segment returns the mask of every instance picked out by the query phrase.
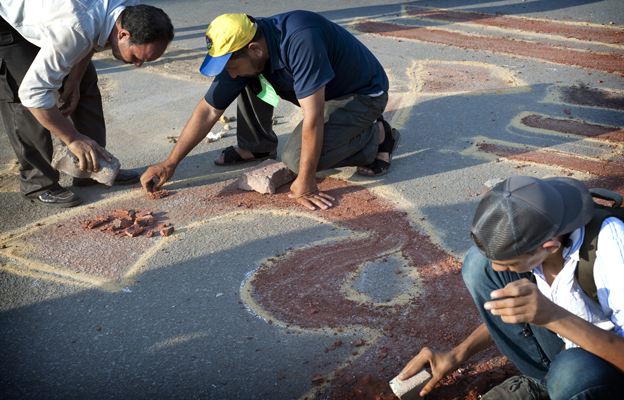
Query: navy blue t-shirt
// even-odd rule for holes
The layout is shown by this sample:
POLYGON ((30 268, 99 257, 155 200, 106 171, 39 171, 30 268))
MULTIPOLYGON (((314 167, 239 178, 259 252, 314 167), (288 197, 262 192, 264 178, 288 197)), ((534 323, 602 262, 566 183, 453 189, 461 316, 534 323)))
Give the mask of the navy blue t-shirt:
MULTIPOLYGON (((325 86, 325 99, 329 100, 350 94, 376 94, 389 89, 389 82, 384 69, 372 53, 350 33, 338 25, 315 13, 304 11, 294 11, 267 18, 258 18, 257 22, 263 26, 269 53, 270 73, 264 72, 264 76, 274 87, 294 93, 297 99, 305 98, 325 86)), ((223 70, 214 80, 205 96, 206 101, 215 108, 222 110, 228 107, 253 78, 231 78, 227 71, 223 70)))

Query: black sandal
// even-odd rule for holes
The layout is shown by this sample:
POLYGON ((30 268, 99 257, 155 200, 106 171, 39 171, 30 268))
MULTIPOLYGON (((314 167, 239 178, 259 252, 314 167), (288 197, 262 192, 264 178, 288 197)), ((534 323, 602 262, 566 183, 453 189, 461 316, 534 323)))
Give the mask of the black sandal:
POLYGON ((230 146, 225 149, 222 152, 224 155, 223 163, 217 163, 216 159, 214 162, 216 166, 224 166, 233 165, 256 161, 262 161, 268 159, 276 159, 277 154, 270 154, 270 152, 262 153, 251 153, 255 158, 246 159, 242 158, 238 152, 237 153, 234 146, 230 146))
POLYGON ((372 163, 364 167, 371 169, 373 173, 368 173, 360 170, 356 170, 359 175, 370 177, 376 177, 386 175, 391 165, 393 152, 396 150, 400 142, 401 138, 400 132, 390 126, 388 122, 384 120, 382 115, 378 121, 381 121, 385 132, 385 137, 383 142, 378 147, 378 152, 389 152, 389 161, 379 160, 377 159, 372 163))

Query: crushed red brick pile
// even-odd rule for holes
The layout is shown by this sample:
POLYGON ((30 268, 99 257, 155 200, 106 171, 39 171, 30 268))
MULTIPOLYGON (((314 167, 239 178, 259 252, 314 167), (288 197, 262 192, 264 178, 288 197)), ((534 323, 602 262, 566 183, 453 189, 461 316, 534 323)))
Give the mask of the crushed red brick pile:
POLYGON ((110 215, 98 215, 94 218, 82 222, 82 228, 90 230, 97 229, 103 232, 109 232, 117 237, 135 237, 141 235, 144 231, 146 237, 152 237, 155 231, 159 231, 161 236, 170 236, 174 231, 174 227, 168 223, 158 223, 153 216, 151 211, 139 211, 123 209, 110 211, 110 215))
POLYGON ((169 196, 169 192, 166 190, 159 190, 161 191, 151 192, 149 194, 151 200, 155 200, 163 198, 169 196))

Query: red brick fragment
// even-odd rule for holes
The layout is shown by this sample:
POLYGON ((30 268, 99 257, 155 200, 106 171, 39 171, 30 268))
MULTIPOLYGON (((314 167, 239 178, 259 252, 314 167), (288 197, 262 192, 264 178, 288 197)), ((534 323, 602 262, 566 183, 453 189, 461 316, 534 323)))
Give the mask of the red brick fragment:
POLYGON ((84 222, 83 227, 87 229, 93 229, 107 222, 109 222, 110 218, 104 215, 98 215, 92 220, 88 220, 84 222))
POLYGON ((119 218, 134 218, 136 214, 137 213, 133 210, 123 209, 119 209, 111 212, 112 215, 119 218))
POLYGON ((337 340, 336 340, 334 344, 337 346, 340 346, 342 342, 343 341, 339 339, 337 340))
POLYGON ((147 215, 142 217, 138 217, 135 219, 135 223, 137 223, 142 226, 145 227, 149 225, 154 224, 154 217, 151 215, 147 215))
POLYGON ((149 230, 146 234, 145 236, 149 238, 153 236, 153 229, 151 230, 149 230))
POLYGON ((107 230, 111 231, 113 228, 113 224, 112 222, 101 226, 99 229, 101 231, 107 231, 107 230))
POLYGON ((133 220, 129 218, 118 218, 113 221, 113 228, 116 229, 123 229, 128 228, 133 225, 133 220))
POLYGON ((323 380, 322 376, 317 374, 312 377, 312 382, 315 383, 322 383, 323 381, 323 380))
POLYGON ((253 190, 264 194, 269 193, 274 194, 277 188, 294 180, 294 173, 287 168, 282 162, 277 162, 274 160, 266 160, 257 166, 248 170, 244 171, 238 182, 239 188, 245 190, 253 190))
POLYGON ((319 310, 317 309, 311 309, 310 312, 310 314, 314 314, 319 312, 319 310))
POLYGON ((353 343, 355 347, 356 346, 360 346, 364 345, 364 341, 362 339, 358 339, 353 343))
POLYGON ((125 232, 126 235, 131 237, 135 237, 141 234, 144 230, 144 228, 140 225, 135 223, 133 226, 126 229, 125 232))
POLYGON ((169 196, 169 192, 166 190, 162 190, 158 191, 149 193, 149 196, 151 200, 154 200, 163 198, 169 196))
POLYGON ((160 234, 163 236, 170 236, 174 231, 174 227, 172 226, 170 226, 160 230, 160 234))

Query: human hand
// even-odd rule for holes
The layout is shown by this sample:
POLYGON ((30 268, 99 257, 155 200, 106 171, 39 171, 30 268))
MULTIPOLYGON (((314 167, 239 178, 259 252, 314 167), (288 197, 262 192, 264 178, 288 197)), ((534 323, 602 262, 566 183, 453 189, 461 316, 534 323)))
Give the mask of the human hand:
POLYGON ((453 352, 444 352, 426 347, 421 350, 419 354, 411 360, 398 376, 398 379, 402 381, 414 375, 424 368, 426 365, 430 365, 432 372, 432 377, 426 385, 421 389, 420 396, 423 397, 431 392, 435 386, 440 380, 453 371, 462 363, 458 361, 453 352))
POLYGON ((320 191, 319 193, 314 175, 310 180, 305 180, 299 175, 291 185, 291 193, 289 193, 289 198, 294 198, 300 204, 311 210, 316 210, 316 207, 323 209, 327 209, 333 205, 330 201, 334 201, 335 199, 327 194, 320 191))
POLYGON ((537 285, 525 278, 508 284, 504 288, 496 290, 491 293, 491 298, 500 300, 485 302, 484 308, 491 311, 492 315, 500 315, 503 321, 507 323, 528 323, 538 326, 544 326, 559 319, 561 308, 544 296, 539 290, 537 285))
POLYGON ((100 166, 97 155, 100 154, 107 162, 111 162, 110 157, 106 151, 93 140, 83 135, 80 135, 81 137, 67 144, 68 148, 78 159, 80 169, 90 172, 94 172, 99 170, 100 166))
POLYGON ((63 85, 63 92, 59 99, 59 102, 62 103, 59 109, 63 115, 63 116, 68 117, 76 108, 78 104, 80 97, 80 82, 73 79, 67 79, 63 85))
POLYGON ((141 183, 144 189, 148 192, 153 192, 158 189, 173 176, 176 166, 165 161, 150 167, 145 171, 141 177, 141 183), (153 179, 158 180, 155 183, 153 179))

